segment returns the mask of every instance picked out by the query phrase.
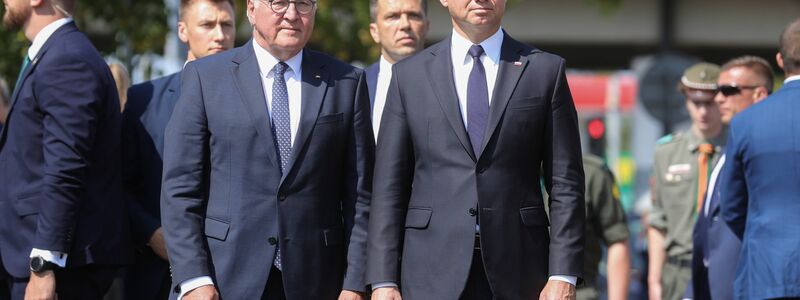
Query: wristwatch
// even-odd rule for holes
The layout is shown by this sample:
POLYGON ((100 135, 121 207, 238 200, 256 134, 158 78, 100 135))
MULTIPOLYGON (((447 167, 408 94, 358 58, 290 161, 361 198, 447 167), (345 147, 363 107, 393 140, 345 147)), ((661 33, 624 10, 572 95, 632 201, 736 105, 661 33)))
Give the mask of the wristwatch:
POLYGON ((30 259, 29 267, 32 272, 38 274, 47 271, 54 270, 60 267, 56 264, 46 260, 40 256, 35 256, 30 259))

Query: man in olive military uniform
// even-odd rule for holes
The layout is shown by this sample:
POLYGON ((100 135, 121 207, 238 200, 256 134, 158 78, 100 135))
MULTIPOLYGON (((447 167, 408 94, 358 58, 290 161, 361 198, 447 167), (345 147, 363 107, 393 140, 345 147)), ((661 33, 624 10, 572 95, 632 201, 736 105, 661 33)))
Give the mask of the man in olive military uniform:
POLYGON ((685 97, 686 106, 692 121, 692 127, 687 131, 666 136, 660 139, 656 147, 653 170, 653 205, 649 218, 648 240, 649 246, 649 270, 648 279, 650 300, 679 300, 686 290, 691 276, 692 246, 692 231, 699 211, 703 206, 703 202, 709 176, 714 166, 723 152, 727 136, 726 127, 722 124, 720 110, 714 99, 717 88, 717 81, 720 71, 719 66, 707 63, 699 63, 686 70, 678 87, 685 97))
POLYGON ((626 299, 630 274, 630 254, 628 246, 628 231, 624 213, 619 201, 620 192, 615 182, 614 177, 601 158, 588 154, 583 156, 583 162, 586 185, 585 194, 586 216, 584 262, 584 275, 585 285, 577 290, 577 300, 589 300, 600 299, 596 284, 599 264, 602 257, 601 244, 607 246, 607 287, 609 300, 626 299))

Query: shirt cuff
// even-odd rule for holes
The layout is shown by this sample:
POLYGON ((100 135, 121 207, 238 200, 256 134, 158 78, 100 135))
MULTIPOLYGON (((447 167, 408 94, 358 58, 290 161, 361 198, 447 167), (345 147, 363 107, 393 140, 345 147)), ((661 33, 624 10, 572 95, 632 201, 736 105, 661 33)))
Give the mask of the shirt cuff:
POLYGON ((179 300, 182 299, 185 294, 193 290, 203 286, 209 285, 213 286, 214 284, 212 280, 209 276, 202 276, 191 279, 185 281, 180 284, 180 293, 178 297, 179 300))
POLYGON ((391 282, 387 281, 388 282, 380 282, 372 285, 372 289, 373 291, 379 288, 397 288, 398 286, 395 282, 391 282))
POLYGON ((554 280, 559 281, 566 282, 574 286, 576 286, 577 282, 577 277, 575 276, 558 275, 554 275, 549 277, 549 280, 554 280))
POLYGON ((30 254, 30 258, 38 257, 42 257, 44 260, 55 264, 62 268, 65 268, 68 254, 56 251, 52 251, 33 248, 30 254))

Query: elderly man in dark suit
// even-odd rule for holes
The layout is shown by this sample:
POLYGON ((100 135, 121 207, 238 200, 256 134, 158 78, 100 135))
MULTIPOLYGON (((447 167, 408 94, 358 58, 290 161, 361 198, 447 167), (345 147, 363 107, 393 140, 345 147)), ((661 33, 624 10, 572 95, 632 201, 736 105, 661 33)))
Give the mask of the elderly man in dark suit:
POLYGON ((576 112, 567 83, 564 59, 516 41, 500 27, 505 8, 504 0, 439 0, 451 15, 454 29, 450 38, 394 65, 379 136, 369 230, 367 281, 373 285, 373 299, 433 299, 519 299, 575 297, 575 285, 583 271, 584 177, 576 112), (545 212, 539 182, 541 168, 549 196, 550 221, 545 212))
POLYGON ((182 73, 181 96, 166 132, 162 192, 162 220, 172 271, 175 295, 188 299, 209 299, 218 296, 223 299, 336 299, 360 299, 366 284, 364 278, 366 232, 374 155, 368 96, 364 72, 324 54, 304 48, 312 33, 317 3, 311 0, 248 0, 247 15, 253 27, 253 39, 242 47, 189 63, 182 73))
MULTIPOLYGON (((783 87, 759 103, 751 106, 734 117, 730 124, 726 161, 721 173, 720 204, 722 217, 732 230, 742 241, 733 293, 734 299, 753 299, 800 298, 800 217, 800 146, 800 123, 797 119, 800 114, 800 19, 789 25, 781 36, 781 46, 777 58, 778 64, 787 74, 783 87)), ((754 89, 754 86, 738 86, 737 89, 754 89)))
MULTIPOLYGON (((128 103, 123 115, 123 171, 124 185, 128 196, 127 200, 134 240, 136 247, 135 263, 126 271, 125 295, 127 299, 164 299, 168 298, 171 282, 165 242, 161 228, 160 209, 161 180, 165 129, 180 94, 181 71, 161 78, 132 86, 128 91, 128 103)), ((188 45, 187 62, 228 50, 233 47, 235 35, 235 4, 233 0, 181 0, 180 5, 180 20, 178 24, 179 39, 188 45)))
POLYGON ((79 31, 70 16, 75 4, 71 0, 21 1, 5 1, 4 25, 20 28, 31 42, 12 96, 12 107, 0 137, 0 215, 0 254, 4 271, 10 274, 12 299, 100 299, 109 287, 120 265, 129 262, 130 248, 124 214, 120 166, 120 130, 121 120, 117 91, 109 68, 84 34, 79 31))

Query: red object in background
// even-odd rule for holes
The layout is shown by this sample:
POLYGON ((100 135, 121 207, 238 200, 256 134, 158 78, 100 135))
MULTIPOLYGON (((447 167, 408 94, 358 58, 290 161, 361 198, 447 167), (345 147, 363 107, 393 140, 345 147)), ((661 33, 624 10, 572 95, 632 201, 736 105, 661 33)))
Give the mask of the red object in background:
POLYGON ((588 123, 587 130, 591 138, 596 140, 602 138, 605 132, 605 125, 602 119, 598 118, 592 120, 588 123))
MULTIPOLYGON (((569 73, 567 76, 568 83, 573 97, 573 100, 578 110, 606 110, 606 99, 608 92, 609 75, 594 74, 588 73, 569 73)), ((619 81, 620 110, 624 112, 629 111, 633 108, 638 90, 638 83, 636 77, 631 74, 623 74, 618 75, 619 81)))

